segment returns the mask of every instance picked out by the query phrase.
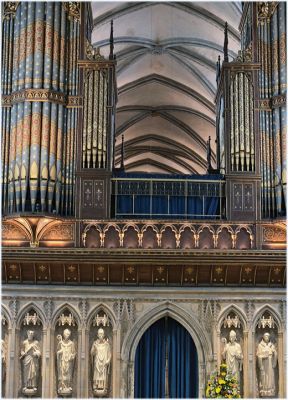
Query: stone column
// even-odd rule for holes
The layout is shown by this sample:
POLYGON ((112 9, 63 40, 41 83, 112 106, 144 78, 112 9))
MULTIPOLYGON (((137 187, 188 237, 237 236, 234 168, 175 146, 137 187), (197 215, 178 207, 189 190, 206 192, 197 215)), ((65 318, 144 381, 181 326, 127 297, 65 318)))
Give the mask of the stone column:
POLYGON ((89 338, 89 333, 84 323, 83 322, 82 328, 79 332, 78 341, 79 339, 79 347, 80 351, 79 352, 80 356, 79 359, 80 363, 78 363, 79 368, 78 369, 78 374, 81 380, 81 389, 78 395, 81 398, 88 398, 89 388, 90 383, 89 376, 89 363, 90 359, 89 338))
POLYGON ((219 367, 221 363, 222 358, 221 349, 221 334, 220 329, 217 329, 217 330, 216 334, 213 335, 214 345, 214 357, 213 361, 216 361, 216 365, 219 367), (215 355, 215 351, 216 353, 216 358, 215 355))
MULTIPOLYGON (((6 396, 7 398, 11 398, 15 397, 14 394, 14 390, 16 385, 15 380, 15 372, 16 368, 15 361, 15 357, 16 335, 16 331, 15 326, 13 326, 8 328, 8 334, 7 355, 7 359, 6 380, 6 396)), ((16 360, 17 362, 17 358, 16 356, 16 360)))
POLYGON ((249 375, 248 379, 249 383, 249 387, 250 391, 249 396, 251 398, 256 398, 257 391, 257 387, 258 381, 257 383, 256 368, 256 362, 255 341, 255 332, 254 330, 249 332, 249 369, 248 373, 249 375))
POLYGON ((45 398, 50 398, 50 371, 51 373, 50 364, 50 329, 46 327, 43 327, 42 346, 42 361, 41 365, 42 381, 42 397, 45 398))
POLYGON ((121 353, 120 341, 120 337, 119 330, 115 329, 113 329, 113 340, 112 347, 113 345, 112 356, 112 397, 115 398, 119 398, 120 396, 121 369, 120 364, 121 353))
POLYGON ((199 366, 199 388, 198 397, 201 398, 205 397, 205 393, 206 373, 205 363, 200 363, 199 366))
POLYGON ((50 356, 48 360, 47 358, 47 364, 49 371, 49 379, 47 389, 48 397, 52 398, 57 397, 57 380, 56 373, 57 375, 56 368, 56 358, 55 337, 55 329, 54 327, 50 327, 47 334, 47 346, 48 344, 48 334, 49 336, 49 347, 46 348, 51 350, 50 351, 50 356))
POLYGON ((284 359, 283 355, 284 351, 283 334, 281 330, 279 333, 278 331, 278 350, 277 348, 278 356, 279 376, 279 387, 278 398, 285 398, 285 376, 284 359))
POLYGON ((249 398, 249 383, 248 385, 249 379, 249 358, 248 339, 248 331, 246 330, 244 331, 243 329, 243 357, 244 355, 243 362, 243 394, 244 398, 249 398))
MULTIPOLYGON (((74 392, 74 396, 77 398, 82 398, 82 388, 83 382, 82 375, 82 371, 81 367, 82 363, 82 328, 80 327, 78 327, 78 331, 77 332, 78 334, 77 347, 76 351, 77 350, 76 354, 77 360, 76 358, 77 366, 77 376, 73 378, 77 380, 77 389, 75 394, 74 392)), ((75 369, 74 372, 75 374, 75 369)))

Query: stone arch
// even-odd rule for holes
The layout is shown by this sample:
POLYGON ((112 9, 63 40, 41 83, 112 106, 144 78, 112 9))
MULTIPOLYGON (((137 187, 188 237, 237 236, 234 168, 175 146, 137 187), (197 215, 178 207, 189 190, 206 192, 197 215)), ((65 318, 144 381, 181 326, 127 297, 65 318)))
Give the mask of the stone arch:
POLYGON ((264 305, 258 309, 254 316, 252 324, 252 332, 255 332, 256 326, 259 319, 264 314, 262 313, 268 312, 272 315, 274 319, 279 333, 283 332, 283 325, 281 321, 281 318, 277 311, 272 307, 268 304, 266 304, 264 305))
POLYGON ((230 313, 232 312, 238 315, 241 323, 242 323, 243 331, 247 331, 248 330, 247 321, 244 311, 241 308, 234 304, 232 304, 223 309, 219 315, 217 323, 217 331, 220 332, 222 323, 225 317, 226 316, 230 313))
POLYGON ((81 319, 79 313, 75 307, 74 306, 67 303, 63 303, 65 304, 62 304, 57 308, 54 311, 51 321, 51 325, 54 329, 57 321, 57 317, 61 314, 60 313, 65 311, 66 309, 71 312, 74 315, 76 322, 78 330, 81 325, 81 319))
POLYGON ((180 307, 168 301, 160 304, 156 307, 153 307, 138 320, 124 339, 121 352, 121 358, 126 361, 134 362, 137 347, 140 340, 146 330, 155 322, 163 317, 168 316, 174 319, 182 325, 190 334, 195 344, 197 350, 199 362, 201 364, 207 362, 207 357, 212 354, 212 349, 196 317, 180 307))
POLYGON ((99 303, 99 304, 92 308, 88 314, 87 317, 87 327, 91 327, 89 326, 91 325, 93 316, 99 311, 102 311, 107 314, 107 315, 110 319, 112 324, 112 328, 115 329, 116 325, 116 318, 114 313, 112 309, 108 306, 102 303, 99 303))
MULTIPOLYGON (((11 316, 7 307, 3 304, 1 306, 1 315, 2 313, 4 317, 5 317, 7 321, 7 326, 9 330, 12 326, 12 321, 11 316)), ((2 320, 1 323, 2 325, 2 320)))
POLYGON ((180 307, 168 301, 159 304, 157 307, 153 307, 139 319, 125 337, 122 345, 121 354, 121 359, 128 365, 130 370, 128 384, 128 392, 126 397, 133 397, 134 383, 134 367, 136 350, 140 340, 147 329, 158 320, 166 316, 169 316, 178 322, 187 330, 195 344, 198 358, 199 384, 199 397, 204 397, 205 386, 204 388, 209 363, 212 357, 212 347, 196 317, 180 307))
POLYGON ((38 305, 33 302, 30 302, 22 307, 18 314, 17 320, 16 323, 16 328, 20 329, 21 328, 21 324, 23 320, 24 315, 32 309, 36 311, 38 314, 42 324, 42 328, 46 327, 46 318, 44 313, 38 305))

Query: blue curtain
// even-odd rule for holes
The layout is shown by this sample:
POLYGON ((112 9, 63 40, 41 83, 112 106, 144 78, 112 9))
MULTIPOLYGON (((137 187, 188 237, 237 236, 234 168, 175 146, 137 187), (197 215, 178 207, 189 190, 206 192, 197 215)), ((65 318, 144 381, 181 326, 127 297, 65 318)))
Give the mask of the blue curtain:
MULTIPOLYGON (((152 202, 150 195, 134 195, 134 215, 133 212, 133 197, 131 193, 129 194, 122 194, 117 196, 117 212, 115 209, 115 217, 120 218, 128 218, 132 216, 138 218, 146 218, 153 217, 154 219, 169 218, 191 218, 191 216, 197 219, 203 219, 207 218, 212 218, 220 212, 219 207, 219 197, 204 197, 204 203, 202 196, 189 195, 185 202, 185 197, 181 195, 172 195, 168 197, 167 195, 153 195, 152 202)), ((158 179, 165 179, 170 178, 176 179, 186 179, 193 180, 197 179, 206 180, 223 180, 223 175, 175 175, 134 173, 129 173, 119 172, 113 175, 118 178, 132 178, 147 179, 151 178, 158 179)))
POLYGON ((170 318, 162 318, 150 327, 144 334, 141 339, 137 348, 135 360, 135 398, 165 398, 165 378, 166 356, 168 356, 168 382, 169 398, 198 398, 198 361, 196 347, 190 335, 183 326, 176 321, 170 318))
POLYGON ((145 332, 140 341, 137 348, 135 360, 135 389, 134 394, 135 398, 165 398, 165 351, 166 347, 165 342, 166 337, 165 332, 165 319, 161 319, 155 323, 145 332))
POLYGON ((168 320, 168 376, 169 398, 198 398, 198 359, 195 345, 190 335, 184 327, 176 321, 170 318, 168 320))

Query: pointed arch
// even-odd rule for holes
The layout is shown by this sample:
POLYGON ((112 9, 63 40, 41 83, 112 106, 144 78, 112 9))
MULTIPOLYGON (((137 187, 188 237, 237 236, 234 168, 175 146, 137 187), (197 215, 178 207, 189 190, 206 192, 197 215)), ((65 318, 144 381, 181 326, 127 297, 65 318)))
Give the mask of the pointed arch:
POLYGON ((283 325, 281 321, 281 318, 279 314, 271 305, 267 304, 264 305, 258 309, 253 318, 252 327, 252 332, 255 332, 257 323, 261 317, 265 312, 269 312, 272 316, 274 319, 278 329, 278 333, 284 331, 283 325))
POLYGON ((163 317, 168 316, 174 319, 182 325, 190 334, 195 344, 197 351, 199 365, 204 366, 208 364, 207 356, 212 355, 212 350, 211 345, 199 323, 196 317, 177 305, 173 304, 169 300, 160 304, 156 307, 152 307, 149 311, 139 318, 132 328, 125 337, 122 345, 121 354, 122 360, 129 362, 134 363, 136 351, 139 342, 145 331, 155 322, 163 317))
MULTIPOLYGON (((1 306, 1 315, 2 313, 4 317, 5 317, 7 321, 8 329, 10 329, 12 325, 12 319, 8 309, 3 303, 1 306)), ((2 324, 2 321, 1 322, 2 324)))
POLYGON ((102 311, 106 314, 110 320, 112 324, 112 328, 115 329, 116 325, 116 317, 113 310, 108 306, 103 303, 99 303, 90 310, 87 316, 87 327, 90 327, 92 322, 93 317, 94 317, 97 312, 102 311))
POLYGON ((243 331, 249 330, 248 329, 246 316, 243 310, 238 306, 234 304, 228 306, 222 310, 218 317, 217 325, 217 329, 219 333, 221 331, 221 327, 224 319, 229 314, 233 312, 234 313, 239 316, 240 321, 242 324, 243 331))
POLYGON ((21 324, 26 313, 30 311, 30 310, 34 310, 38 315, 40 319, 43 328, 44 327, 46 326, 46 317, 44 313, 39 306, 32 301, 32 302, 29 303, 25 305, 20 309, 18 314, 16 323, 16 327, 19 328, 21 327, 21 324))
POLYGON ((57 322, 57 318, 60 316, 61 312, 63 312, 66 310, 70 311, 74 317, 76 321, 77 326, 78 328, 81 324, 81 318, 79 314, 79 311, 72 305, 68 303, 64 303, 55 309, 51 320, 51 325, 54 329, 55 327, 57 322))

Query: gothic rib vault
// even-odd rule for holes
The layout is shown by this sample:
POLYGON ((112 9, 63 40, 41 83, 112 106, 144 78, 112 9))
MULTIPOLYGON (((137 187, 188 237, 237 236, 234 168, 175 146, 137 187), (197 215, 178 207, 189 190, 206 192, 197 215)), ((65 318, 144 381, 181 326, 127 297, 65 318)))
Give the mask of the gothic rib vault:
POLYGON ((223 60, 223 31, 226 20, 229 27, 229 59, 234 59, 240 47, 240 38, 238 28, 241 16, 241 2, 214 3, 186 2, 93 2, 92 7, 94 29, 92 33, 92 42, 94 47, 99 47, 102 54, 107 58, 109 51, 110 20, 114 20, 114 49, 117 59, 117 72, 118 100, 116 122, 116 166, 120 166, 121 136, 124 135, 125 153, 125 169, 129 172, 135 171, 177 173, 206 173, 206 150, 208 137, 211 135, 212 161, 215 168, 216 135, 214 98, 216 93, 216 63, 219 54, 223 60))

